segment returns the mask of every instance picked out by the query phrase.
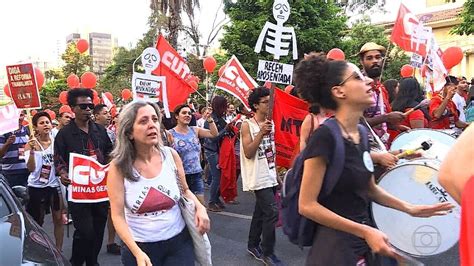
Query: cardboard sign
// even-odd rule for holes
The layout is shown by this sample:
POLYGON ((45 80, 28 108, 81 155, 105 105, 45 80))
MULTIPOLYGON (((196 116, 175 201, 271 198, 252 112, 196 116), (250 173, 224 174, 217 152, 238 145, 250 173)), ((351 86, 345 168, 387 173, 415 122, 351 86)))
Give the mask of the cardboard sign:
POLYGON ((19 122, 20 112, 17 108, 13 102, 10 103, 10 104, 3 106, 0 107, 0 135, 7 133, 12 132, 18 129, 19 129, 19 122))
POLYGON ((262 46, 269 53, 274 55, 274 59, 278 60, 282 56, 288 56, 290 49, 290 42, 292 46, 292 56, 293 60, 297 60, 298 58, 297 44, 295 31, 293 27, 282 26, 288 20, 290 13, 290 6, 287 0, 274 0, 273 7, 273 16, 277 23, 277 24, 267 21, 264 26, 260 34, 254 49, 255 53, 260 53, 262 46))
POLYGON ((186 99, 190 97, 188 96, 195 91, 187 81, 191 73, 190 69, 186 62, 172 46, 168 43, 164 37, 160 35, 157 42, 156 47, 161 57, 160 63, 159 63, 157 68, 153 70, 152 74, 156 76, 162 76, 166 78, 166 85, 165 89, 168 100, 169 109, 173 110, 178 105, 186 103, 186 99))
POLYGON ((70 153, 69 166, 69 178, 71 179, 71 183, 68 187, 68 200, 77 203, 91 203, 107 201, 108 200, 107 187, 106 188, 108 169, 109 165, 103 165, 101 164, 91 157, 75 153, 70 153))
POLYGON ((414 53, 413 53, 410 60, 410 65, 416 68, 421 68, 421 67, 423 64, 423 57, 421 55, 414 53))
POLYGON ((276 157, 276 164, 283 167, 290 168, 292 163, 293 157, 300 151, 295 151, 300 138, 301 126, 308 112, 308 104, 304 101, 278 89, 274 89, 274 99, 273 120, 275 124, 275 133, 276 157))
POLYGON ((234 55, 227 63, 222 75, 216 83, 216 88, 223 90, 231 94, 237 98, 249 109, 250 109, 248 102, 248 95, 252 89, 256 88, 258 85, 242 66, 238 59, 234 55))
POLYGON ((285 84, 291 84, 292 82, 293 69, 293 65, 276 62, 271 61, 259 60, 257 76, 258 81, 266 81, 274 83, 285 84))
POLYGON ((16 107, 22 109, 41 109, 41 102, 34 69, 31 63, 23 64, 16 65, 6 66, 7 76, 10 88, 11 93, 11 97, 15 103, 16 107))

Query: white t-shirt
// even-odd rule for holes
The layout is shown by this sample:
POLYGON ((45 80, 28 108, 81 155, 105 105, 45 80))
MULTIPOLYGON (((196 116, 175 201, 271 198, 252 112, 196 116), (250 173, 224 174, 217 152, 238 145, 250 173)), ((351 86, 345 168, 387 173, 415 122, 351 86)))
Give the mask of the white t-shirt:
MULTIPOLYGON (((243 150, 243 141, 240 142, 240 151, 241 172, 243 188, 243 191, 253 191, 276 186, 278 184, 276 176, 275 155, 274 128, 274 124, 271 134, 264 136, 260 144, 254 157, 250 159, 247 159, 243 150)), ((259 133, 260 129, 254 118, 243 121, 248 123, 252 140, 259 133)))
POLYGON ((204 124, 206 121, 207 120, 203 118, 199 118, 201 119, 198 119, 196 123, 197 125, 197 127, 202 128, 204 128, 204 124))
MULTIPOLYGON (((28 177, 28 186, 37 188, 52 187, 59 187, 59 181, 55 174, 55 170, 53 157, 54 149, 53 141, 51 145, 46 149, 42 151, 34 151, 35 161, 35 169, 28 177)), ((25 160, 27 163, 31 155, 31 151, 25 151, 25 160)))
POLYGON ((182 217, 179 207, 177 203, 180 197, 180 192, 177 183, 173 156, 169 147, 163 147, 164 158, 161 171, 155 178, 145 178, 140 175, 139 180, 135 182, 124 179, 125 193, 125 217, 133 236, 134 240, 138 242, 155 242, 169 239, 179 234, 185 228, 185 223, 182 217))
POLYGON ((459 112, 459 120, 465 122, 466 122, 465 112, 464 110, 466 106, 466 102, 464 97, 463 97, 457 93, 455 93, 452 99, 455 104, 457 109, 459 112))

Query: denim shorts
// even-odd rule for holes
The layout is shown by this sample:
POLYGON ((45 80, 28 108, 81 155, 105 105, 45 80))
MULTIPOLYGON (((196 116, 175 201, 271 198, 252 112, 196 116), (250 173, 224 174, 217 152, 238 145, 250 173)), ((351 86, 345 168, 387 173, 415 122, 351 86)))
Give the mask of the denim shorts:
POLYGON ((186 174, 186 181, 191 191, 192 192, 197 195, 203 195, 204 193, 204 182, 202 178, 202 172, 198 172, 200 173, 190 174, 186 174))

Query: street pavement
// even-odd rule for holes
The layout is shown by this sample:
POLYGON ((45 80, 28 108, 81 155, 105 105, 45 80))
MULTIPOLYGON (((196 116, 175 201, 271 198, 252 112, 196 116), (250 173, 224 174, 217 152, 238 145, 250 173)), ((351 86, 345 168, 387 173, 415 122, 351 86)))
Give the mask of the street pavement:
MULTIPOLYGON (((215 213, 209 212, 211 223, 211 231, 209 236, 212 246, 212 250, 213 264, 219 266, 263 265, 263 263, 256 260, 247 253, 247 240, 255 199, 252 193, 242 192, 239 179, 239 192, 238 201, 240 201, 240 205, 226 205, 225 211, 220 213, 215 213)), ((275 254, 288 265, 304 265, 305 259, 307 255, 307 248, 303 251, 296 246, 290 243, 280 227, 277 231, 275 254)), ((424 263, 428 266, 444 266, 459 265, 458 258, 457 245, 444 253, 430 258, 418 258, 418 260, 424 263)), ((121 265, 120 256, 106 253, 107 229, 99 259, 100 265, 121 265)), ((65 232, 63 251, 67 259, 70 258, 71 254, 73 226, 70 224, 70 237, 68 238, 65 232)), ((51 238, 54 240, 51 216, 46 216, 44 228, 51 238)))

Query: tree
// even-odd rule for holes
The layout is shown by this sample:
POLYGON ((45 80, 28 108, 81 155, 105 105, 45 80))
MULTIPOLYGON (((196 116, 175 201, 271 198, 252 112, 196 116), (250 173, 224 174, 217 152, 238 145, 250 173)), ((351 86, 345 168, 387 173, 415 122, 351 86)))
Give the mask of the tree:
POLYGON ((402 65, 409 63, 409 59, 406 53, 393 45, 389 45, 390 42, 388 37, 385 33, 385 29, 380 26, 372 25, 368 19, 365 19, 353 25, 346 33, 341 48, 345 53, 346 59, 358 65, 360 60, 357 54, 365 43, 372 42, 382 45, 387 48, 391 47, 386 56, 383 77, 384 80, 389 79, 400 79, 400 69, 402 65))
POLYGON ((462 20, 462 22, 454 27, 451 32, 452 33, 460 35, 467 35, 474 34, 474 0, 468 0, 464 3, 463 10, 459 16, 462 20))
MULTIPOLYGON (((266 21, 271 21, 275 23, 272 13, 273 0, 263 0, 259 1, 238 1, 234 3, 226 0, 224 10, 232 22, 224 27, 225 32, 221 41, 221 47, 227 51, 229 55, 235 54, 248 72, 253 76, 257 71, 258 59, 273 60, 273 56, 263 51, 259 54, 254 53, 254 47, 257 41, 259 35, 266 21)), ((294 27, 297 38, 298 54, 301 59, 305 53, 313 51, 327 51, 332 48, 340 46, 344 31, 346 28, 345 22, 347 18, 341 13, 341 9, 331 2, 327 3, 319 0, 308 0, 304 1, 293 1, 291 4, 291 13, 289 18, 285 25, 294 27)), ((293 63, 291 56, 283 58, 280 61, 284 63, 293 63)))
POLYGON ((75 43, 72 42, 67 45, 65 52, 61 56, 62 60, 66 63, 65 64, 62 69, 64 74, 67 75, 71 74, 75 74, 79 76, 86 71, 91 68, 92 60, 90 55, 82 54, 77 50, 75 43))
POLYGON ((167 20, 169 33, 167 38, 169 42, 173 47, 177 47, 178 34, 182 26, 182 21, 181 17, 183 10, 187 15, 192 17, 194 14, 194 8, 199 8, 200 6, 199 0, 150 0, 150 7, 154 14, 158 12, 164 15, 170 14, 169 15, 167 20))

